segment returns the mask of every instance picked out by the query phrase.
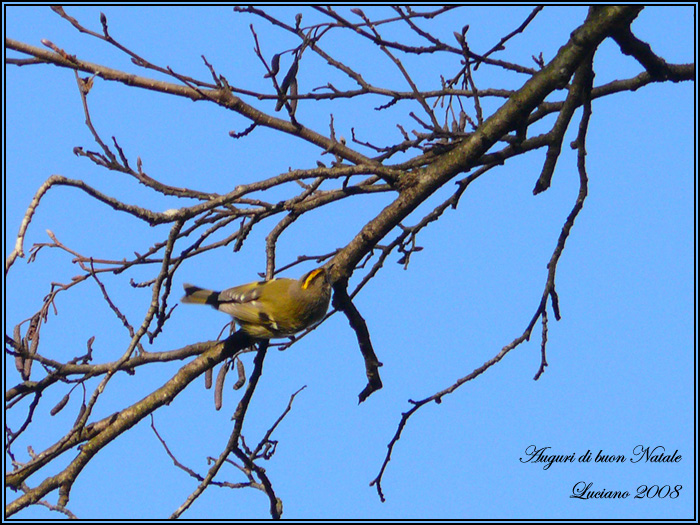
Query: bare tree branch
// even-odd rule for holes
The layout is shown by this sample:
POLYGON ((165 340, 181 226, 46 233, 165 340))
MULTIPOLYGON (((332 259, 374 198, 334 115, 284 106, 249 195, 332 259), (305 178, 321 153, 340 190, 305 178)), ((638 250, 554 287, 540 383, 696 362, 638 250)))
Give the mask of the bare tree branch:
MULTIPOLYGON (((332 315, 342 311, 364 359, 367 384, 358 396, 361 403, 381 388, 380 361, 371 340, 372 319, 363 317, 356 305, 358 294, 377 278, 392 253, 405 269, 421 250, 418 235, 457 205, 476 179, 489 176, 511 159, 546 147, 546 157, 534 189, 536 195, 549 189, 561 157, 563 141, 578 108, 582 108, 576 141, 579 192, 552 251, 542 295, 524 331, 484 363, 446 387, 416 402, 402 414, 377 477, 372 482, 383 502, 382 478, 410 417, 422 407, 452 393, 487 370, 528 339, 539 321, 542 327, 541 358, 536 380, 547 367, 548 306, 559 321, 561 314, 555 279, 559 260, 587 196, 586 138, 593 100, 637 90, 652 83, 694 81, 695 64, 670 64, 634 35, 630 26, 643 7, 635 6, 595 6, 548 63, 533 50, 536 68, 495 58, 517 36, 531 31, 542 7, 535 7, 520 25, 481 52, 468 35, 468 26, 457 27, 449 42, 430 29, 431 20, 453 16, 458 5, 425 9, 395 6, 386 18, 374 18, 361 9, 313 6, 315 23, 306 26, 300 13, 292 22, 277 18, 261 7, 234 7, 233 12, 293 38, 291 46, 277 47, 253 24, 244 36, 252 43, 264 88, 252 89, 243 83, 248 75, 221 74, 219 65, 203 56, 204 80, 155 62, 118 41, 104 13, 93 30, 57 5, 52 11, 90 41, 105 44, 135 65, 137 73, 86 61, 77 50, 66 49, 44 38, 41 47, 6 38, 7 64, 23 68, 50 65, 73 71, 91 146, 76 145, 72 152, 94 169, 111 171, 125 189, 135 182, 148 196, 174 203, 169 210, 128 201, 75 177, 51 174, 36 191, 23 216, 5 267, 6 279, 14 278, 18 257, 33 263, 50 253, 68 259, 78 273, 69 280, 62 277, 45 284, 46 296, 5 335, 6 354, 15 360, 18 380, 6 390, 6 410, 22 415, 6 428, 6 453, 14 468, 6 474, 6 486, 22 493, 6 506, 7 517, 35 503, 74 518, 66 504, 83 469, 113 441, 149 415, 153 431, 173 463, 198 483, 171 517, 179 517, 211 486, 258 489, 266 495, 271 518, 282 517, 282 501, 261 461, 272 458, 277 443, 271 437, 290 410, 296 394, 255 447, 247 447, 242 429, 261 375, 269 341, 255 341, 240 330, 223 341, 198 343, 163 351, 146 350, 168 327, 173 312, 172 287, 182 263, 227 246, 229 258, 248 247, 252 235, 264 240, 265 279, 309 262, 328 267, 334 291, 332 315), (100 108, 90 95, 105 82, 186 99, 228 111, 243 119, 227 136, 241 142, 266 131, 284 135, 316 153, 305 168, 291 167, 285 172, 225 188, 221 193, 166 184, 125 146, 129 142, 98 129, 100 108), (216 409, 221 409, 226 373, 235 360, 238 370, 237 389, 247 384, 237 405, 229 438, 204 475, 178 461, 155 426, 152 413, 178 396, 195 378, 204 374, 209 389, 215 365, 222 363, 214 393, 216 409), (32 240, 31 224, 48 193, 70 191, 70 198, 105 204, 105 213, 124 212, 135 228, 162 228, 155 240, 143 245, 145 236, 131 235, 132 255, 92 254, 48 230, 49 241, 32 240), (105 356, 95 341, 112 334, 88 333, 68 359, 42 331, 48 319, 58 315, 60 299, 92 286, 129 339, 118 357, 105 356), (327 239, 323 248, 279 261, 278 242, 314 212, 348 201, 360 204, 376 195, 384 199, 381 210, 367 217, 349 239, 327 239), (171 378, 137 402, 126 403, 110 416, 95 419, 95 407, 115 378, 159 363, 187 360, 171 378), (71 398, 83 396, 74 421, 40 453, 31 452, 27 461, 16 451, 18 439, 36 432, 37 411, 55 391, 51 416, 65 410, 71 398), (594 86, 593 55, 608 37, 646 69, 634 77, 594 86), (340 100, 367 106, 392 120, 391 132, 376 140, 360 119, 348 126, 329 108, 320 132, 310 124, 309 109, 319 110, 340 100), (330 44, 337 33, 373 47, 377 55, 398 72, 401 90, 377 80, 330 44), (124 274, 131 278, 123 286, 132 291, 151 288, 139 321, 125 307, 109 278, 124 274), (526 79, 517 90, 487 84, 480 75, 487 70, 526 79), (436 78, 424 79, 417 60, 432 61, 439 56, 449 62, 436 78), (237 353, 257 345, 252 373, 247 378, 237 353), (245 478, 241 483, 215 480, 224 465, 233 465, 245 478), (326 66, 328 76, 309 87, 310 63, 326 66), (422 206, 442 188, 454 187, 425 211, 422 206), (392 37, 397 26, 404 30, 405 40, 392 37), (348 292, 349 281, 357 273, 359 282, 348 292), (44 499, 58 490, 56 505, 44 499), (61 463, 71 450, 76 456, 61 463)), ((288 340, 271 344, 282 350, 296 344, 321 324, 288 340)))

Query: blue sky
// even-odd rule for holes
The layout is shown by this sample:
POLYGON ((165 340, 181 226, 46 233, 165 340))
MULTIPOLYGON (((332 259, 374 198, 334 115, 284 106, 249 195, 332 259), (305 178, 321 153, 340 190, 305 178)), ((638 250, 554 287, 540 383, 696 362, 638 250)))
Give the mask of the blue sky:
MULTIPOLYGON (((384 388, 358 407, 357 395, 365 384, 364 367, 353 332, 339 315, 285 352, 270 351, 242 433, 254 444, 280 415, 294 392, 306 385, 273 437, 280 441, 273 459, 264 465, 289 518, 531 518, 632 519, 693 518, 695 506, 695 325, 695 86, 687 83, 654 85, 594 101, 587 146, 589 196, 569 238, 556 275, 562 321, 549 321, 548 368, 539 381, 532 381, 541 361, 539 324, 529 342, 437 404, 426 405, 409 420, 383 479, 384 504, 369 483, 377 474, 408 399, 423 399, 477 368, 523 331, 538 306, 546 278, 546 265, 578 191, 575 153, 565 146, 549 191, 532 196, 545 151, 510 160, 471 185, 458 206, 418 235, 423 251, 414 254, 406 271, 393 258, 357 299, 380 360, 384 388), (624 454, 628 460, 618 464, 582 463, 542 465, 520 462, 532 444, 555 454, 624 454), (574 486, 582 481, 596 489, 629 491, 627 500, 570 499, 574 486), (630 462, 638 444, 683 456, 678 463, 630 462), (641 485, 678 487, 678 498, 634 498, 641 485)), ((92 121, 104 138, 115 136, 133 164, 139 155, 148 174, 166 184, 222 193, 238 185, 326 160, 315 147, 261 128, 241 141, 227 136, 248 126, 240 116, 209 105, 97 81, 89 97, 92 121)), ((182 202, 155 197, 132 180, 98 168, 72 153, 74 146, 97 149, 87 128, 72 72, 51 66, 5 67, 5 254, 10 252, 27 205, 41 183, 54 173, 82 180, 104 192, 156 210, 182 206, 182 202)), ((233 85, 270 91, 254 53, 249 24, 254 24, 267 57, 296 44, 260 20, 225 7, 185 8, 105 6, 65 8, 82 23, 99 31, 99 11, 106 13, 112 36, 153 62, 199 78, 209 79, 201 54, 233 85)), ((73 488, 69 508, 80 518, 163 518, 169 516, 197 485, 170 461, 145 419, 91 461, 73 488)), ((24 247, 49 240, 46 228, 77 252, 104 258, 126 258, 168 235, 166 227, 148 228, 70 188, 55 188, 45 198, 29 229, 24 247)), ((201 378, 155 416, 156 426, 180 461, 201 474, 226 443, 239 394, 226 387, 223 410, 217 412, 201 378)), ((93 284, 85 283, 57 299, 58 311, 42 329, 41 352, 60 361, 81 354, 93 334, 96 361, 108 361, 120 356, 130 339, 93 284)), ((390 200, 386 195, 341 204, 300 219, 279 242, 279 266, 302 254, 325 253, 345 244, 390 200)), ((44 37, 82 59, 143 74, 122 54, 81 34, 46 7, 5 7, 5 36, 38 46, 44 37)), ((376 99, 353 102, 300 103, 297 115, 307 126, 325 134, 332 112, 338 134, 384 143, 400 141, 395 122, 409 123, 406 106, 375 113, 376 99)), ((67 254, 45 249, 30 266, 18 259, 4 287, 6 332, 38 309, 52 282, 68 282, 78 271, 67 254)), ((219 289, 252 280, 264 269, 264 238, 274 224, 268 223, 251 235, 241 253, 225 247, 181 266, 175 280, 219 289)), ((646 8, 632 25, 634 33, 672 64, 694 61, 694 6, 646 8)), ((585 7, 549 7, 536 18, 528 32, 513 39, 500 58, 525 63, 540 52, 549 61, 587 14, 585 7)), ((531 7, 466 7, 432 27, 445 39, 468 23, 471 49, 484 53, 525 19, 531 7)), ((150 351, 164 351, 215 338, 228 318, 212 309, 181 305, 150 351)), ((260 491, 209 488, 184 518, 266 518, 268 501, 260 491)), ((95 410, 96 419, 134 402, 169 379, 181 364, 146 367, 134 376, 116 377, 95 410)), ((35 430, 14 449, 43 451, 76 416, 78 395, 54 418, 48 412, 68 389, 46 394, 34 418, 35 430)), ((328 49, 373 81, 407 89, 390 63, 346 37, 328 41, 328 49)), ((151 291, 128 287, 128 279, 148 280, 156 270, 149 268, 103 279, 113 299, 133 323, 141 323, 151 291)), ((642 67, 606 41, 595 56, 595 86, 638 74, 642 67)), ((420 87, 439 87, 439 73, 451 74, 455 64, 406 61, 420 87)), ((332 81, 349 88, 351 84, 316 60, 314 70, 300 73, 301 91, 332 81)), ((519 88, 525 78, 480 68, 476 78, 481 87, 519 88)), ((406 220, 410 226, 454 191, 450 184, 406 220)), ((307 8, 272 9, 293 24, 295 12, 303 11, 305 24, 319 17, 307 8)), ((18 514, 26 519, 58 518, 40 506, 18 514)), ((12 359, 6 359, 6 388, 19 381, 12 359)), ((218 480, 243 481, 234 469, 224 470, 218 480)), ((564 143, 572 141, 578 125, 578 112, 564 143)), ((249 373, 253 357, 244 358, 249 373)))

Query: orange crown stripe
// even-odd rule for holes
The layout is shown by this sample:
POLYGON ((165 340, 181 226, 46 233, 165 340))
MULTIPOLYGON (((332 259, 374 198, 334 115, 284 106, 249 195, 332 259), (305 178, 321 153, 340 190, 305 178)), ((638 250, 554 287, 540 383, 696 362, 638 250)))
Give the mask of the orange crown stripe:
POLYGON ((324 271, 323 268, 317 268, 309 273, 305 280, 302 286, 302 289, 307 289, 311 282, 320 274, 324 271))

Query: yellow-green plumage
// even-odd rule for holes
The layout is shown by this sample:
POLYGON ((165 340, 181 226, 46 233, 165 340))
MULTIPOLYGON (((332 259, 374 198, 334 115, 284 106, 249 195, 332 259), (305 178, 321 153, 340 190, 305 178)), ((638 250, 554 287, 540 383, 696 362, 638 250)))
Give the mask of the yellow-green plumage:
POLYGON ((249 283, 218 292, 204 289, 188 284, 184 285, 185 295, 182 299, 182 303, 208 304, 221 311, 230 314, 250 336, 261 339, 266 339, 291 336, 319 322, 327 311, 330 299, 330 285, 327 272, 324 268, 318 268, 306 274, 299 280, 284 278, 249 283))

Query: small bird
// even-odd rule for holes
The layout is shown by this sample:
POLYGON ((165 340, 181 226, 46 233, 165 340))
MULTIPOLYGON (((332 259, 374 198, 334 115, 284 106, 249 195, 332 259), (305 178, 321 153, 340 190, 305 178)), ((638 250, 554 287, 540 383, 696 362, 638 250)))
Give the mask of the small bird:
POLYGON ((184 283, 185 296, 181 299, 183 303, 208 304, 221 311, 231 315, 245 332, 254 338, 265 339, 289 337, 318 323, 324 316, 328 308, 331 294, 331 286, 327 269, 322 267, 310 271, 298 280, 287 278, 278 278, 267 281, 253 282, 217 292, 184 283))

